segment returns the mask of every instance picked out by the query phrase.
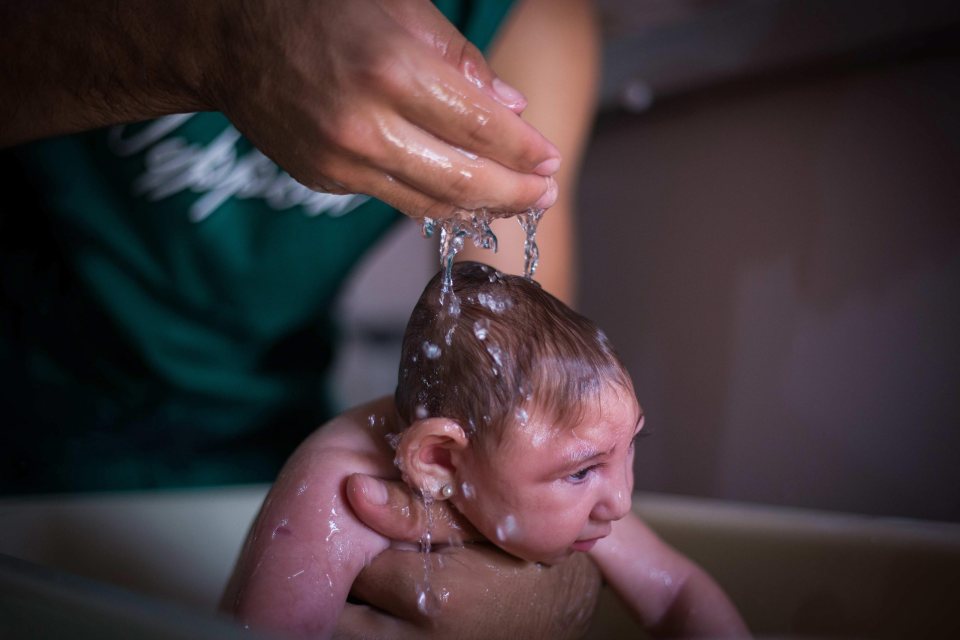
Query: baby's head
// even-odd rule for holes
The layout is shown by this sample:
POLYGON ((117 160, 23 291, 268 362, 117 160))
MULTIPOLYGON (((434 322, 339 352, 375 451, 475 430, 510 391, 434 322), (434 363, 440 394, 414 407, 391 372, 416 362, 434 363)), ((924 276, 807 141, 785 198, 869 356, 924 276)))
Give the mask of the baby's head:
POLYGON ((450 312, 451 295, 441 304, 441 274, 430 281, 412 313, 404 338, 396 397, 397 409, 406 426, 396 455, 407 482, 435 499, 450 499, 481 533, 510 553, 531 561, 553 562, 576 550, 587 551, 596 539, 609 534, 611 523, 629 511, 632 488, 633 439, 643 422, 630 377, 601 330, 526 278, 501 274, 480 263, 458 263, 452 277, 460 312, 450 312))

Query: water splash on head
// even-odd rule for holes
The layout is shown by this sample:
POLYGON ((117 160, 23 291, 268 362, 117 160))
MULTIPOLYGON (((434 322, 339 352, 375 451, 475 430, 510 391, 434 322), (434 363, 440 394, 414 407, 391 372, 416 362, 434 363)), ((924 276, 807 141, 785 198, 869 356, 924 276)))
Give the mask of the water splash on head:
POLYGON ((442 352, 439 346, 428 341, 425 341, 422 346, 424 354, 428 359, 433 360, 439 358, 442 352))
POLYGON ((476 247, 496 251, 498 247, 498 240, 490 226, 493 216, 487 209, 481 209, 470 212, 460 210, 450 217, 437 222, 429 218, 424 218, 422 229, 424 237, 430 237, 438 223, 440 230, 440 262, 444 275, 440 298, 442 307, 448 294, 452 296, 450 313, 455 316, 459 311, 459 304, 454 305, 456 297, 453 293, 452 272, 453 263, 456 256, 462 249, 466 238, 471 239, 476 247))
POLYGON ((496 295, 492 293, 481 292, 477 294, 477 302, 491 311, 495 313, 502 313, 508 309, 513 305, 513 301, 508 295, 496 295))
POLYGON ((448 218, 440 221, 440 260, 443 273, 443 280, 440 295, 441 306, 445 305, 445 299, 448 294, 455 297, 453 290, 452 270, 455 257, 462 249, 464 236, 466 235, 466 230, 460 221, 455 218, 448 218))
POLYGON ((474 334, 478 341, 483 341, 487 338, 489 331, 489 320, 484 318, 475 321, 473 325, 474 334))

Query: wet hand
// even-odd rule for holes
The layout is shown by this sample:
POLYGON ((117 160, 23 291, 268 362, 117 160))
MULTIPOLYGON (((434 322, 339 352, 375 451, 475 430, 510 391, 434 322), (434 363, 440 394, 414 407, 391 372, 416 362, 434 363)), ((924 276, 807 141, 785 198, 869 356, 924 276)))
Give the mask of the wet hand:
POLYGON ((488 545, 470 544, 463 547, 447 547, 443 552, 431 554, 429 614, 424 613, 419 602, 424 572, 423 554, 389 549, 382 553, 357 577, 351 593, 356 598, 372 605, 348 604, 340 617, 335 638, 455 638, 459 640, 536 639, 558 640, 583 637, 597 602, 601 582, 599 572, 584 554, 576 554, 563 562, 548 567, 522 561, 488 545))
POLYGON ((551 206, 558 190, 552 177, 561 163, 557 148, 517 115, 526 106, 523 96, 496 78, 478 51, 427 0, 411 0, 399 3, 382 0, 320 0, 295 5, 277 0, 248 0, 238 5, 231 4, 222 20, 219 49, 229 53, 229 61, 219 73, 211 75, 212 101, 261 150, 307 187, 334 193, 365 193, 383 200, 413 217, 447 217, 459 209, 489 208, 506 212, 551 206))

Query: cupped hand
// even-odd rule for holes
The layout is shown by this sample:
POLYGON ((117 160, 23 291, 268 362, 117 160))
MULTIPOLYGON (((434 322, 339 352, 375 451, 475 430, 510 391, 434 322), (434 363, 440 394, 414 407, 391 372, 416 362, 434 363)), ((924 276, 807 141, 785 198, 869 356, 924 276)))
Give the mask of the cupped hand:
POLYGON ((446 218, 460 209, 488 208, 499 211, 521 211, 531 207, 546 208, 555 202, 558 190, 552 176, 561 164, 558 149, 518 116, 526 104, 522 95, 496 78, 481 55, 428 0, 392 2, 385 0, 319 0, 293 3, 282 0, 246 0, 231 5, 220 26, 224 42, 220 48, 230 58, 219 74, 211 74, 212 100, 258 148, 306 186, 331 193, 364 193, 379 198, 413 217, 446 218))

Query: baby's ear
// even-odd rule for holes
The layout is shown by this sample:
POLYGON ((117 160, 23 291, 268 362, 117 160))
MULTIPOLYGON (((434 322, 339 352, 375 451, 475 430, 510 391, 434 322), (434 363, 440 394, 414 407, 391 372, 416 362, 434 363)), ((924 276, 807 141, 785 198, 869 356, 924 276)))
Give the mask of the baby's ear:
POLYGON ((405 481, 412 487, 420 490, 422 494, 440 500, 449 496, 443 496, 443 487, 453 484, 456 470, 451 453, 468 447, 468 440, 463 430, 456 421, 445 418, 428 418, 415 422, 404 431, 396 451, 396 460, 405 481))

